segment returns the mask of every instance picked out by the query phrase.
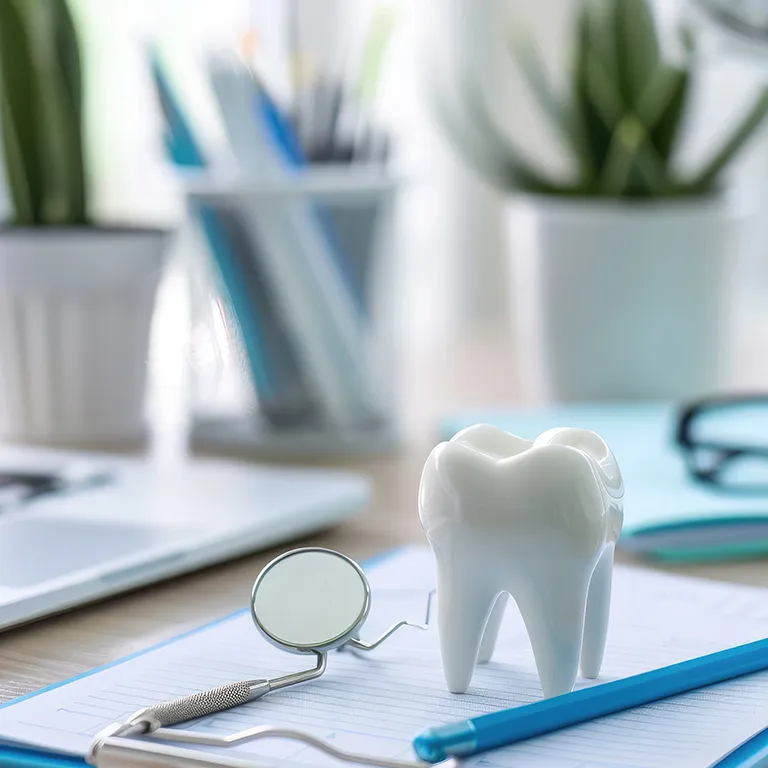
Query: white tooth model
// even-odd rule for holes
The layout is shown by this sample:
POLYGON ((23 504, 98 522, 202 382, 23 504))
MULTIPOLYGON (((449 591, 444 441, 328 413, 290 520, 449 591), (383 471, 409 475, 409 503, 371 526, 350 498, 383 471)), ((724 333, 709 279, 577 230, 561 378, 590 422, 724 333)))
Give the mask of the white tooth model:
POLYGON ((490 661, 509 594, 516 601, 528 633, 545 698, 572 691, 579 667, 586 678, 597 678, 601 667, 609 617, 614 549, 623 521, 623 481, 614 455, 603 439, 587 429, 563 428, 547 431, 531 442, 489 425, 475 425, 433 448, 420 479, 419 516, 437 562, 438 627, 445 680, 451 693, 464 693, 470 684, 475 664, 490 661))

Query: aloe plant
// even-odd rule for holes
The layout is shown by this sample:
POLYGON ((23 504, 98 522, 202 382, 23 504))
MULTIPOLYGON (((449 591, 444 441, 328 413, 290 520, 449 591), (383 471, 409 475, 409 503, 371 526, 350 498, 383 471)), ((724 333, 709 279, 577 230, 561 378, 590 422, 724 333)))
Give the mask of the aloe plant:
POLYGON ((677 150, 690 103, 692 76, 695 64, 693 38, 683 29, 681 36, 684 52, 682 63, 675 65, 663 59, 657 26, 647 0, 580 0, 576 19, 573 54, 568 91, 562 96, 552 85, 530 39, 516 37, 510 47, 529 88, 568 153, 574 171, 567 180, 545 173, 535 166, 495 124, 475 84, 460 75, 453 100, 433 81, 431 91, 435 115, 457 150, 490 182, 501 189, 587 197, 652 198, 711 194, 719 188, 722 173, 764 122, 768 111, 768 89, 762 90, 724 141, 695 172, 684 175, 676 169, 677 150))
POLYGON ((0 118, 2 122, 2 146, 14 213, 12 224, 20 226, 83 226, 89 224, 84 153, 81 54, 75 26, 66 0, 1 0, 0 5, 0 118))

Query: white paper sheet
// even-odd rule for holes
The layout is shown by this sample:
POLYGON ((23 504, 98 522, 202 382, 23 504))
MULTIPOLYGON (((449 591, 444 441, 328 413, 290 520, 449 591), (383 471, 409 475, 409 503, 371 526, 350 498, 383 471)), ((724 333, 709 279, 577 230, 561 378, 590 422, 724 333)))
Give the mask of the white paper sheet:
MULTIPOLYGON (((406 628, 372 654, 332 653, 326 675, 301 687, 274 693, 263 699, 185 726, 223 734, 260 724, 292 724, 329 739, 344 749, 412 758, 411 740, 422 728, 537 700, 541 696, 532 655, 519 615, 511 603, 492 663, 477 668, 470 693, 458 697, 444 688, 435 627, 426 632, 406 628)), ((307 660, 269 647, 256 633, 247 614, 237 616, 138 657, 0 711, 0 740, 23 742, 52 750, 83 754, 93 735, 104 726, 148 705, 235 680, 282 674, 302 668, 307 660)), ((649 768, 664 766, 705 768, 768 724, 768 672, 759 674, 602 719, 472 758, 466 763, 509 768, 583 768, 587 766, 649 768)), ((595 684, 768 636, 768 590, 687 579, 638 570, 616 568, 609 639, 602 673, 595 684)), ((427 550, 413 548, 388 559, 369 571, 373 590, 373 610, 362 637, 371 637, 400 617, 421 621, 427 592, 433 585, 432 560, 427 550)), ((240 747, 236 750, 281 766, 339 764, 298 743, 286 740, 267 740, 240 747)))

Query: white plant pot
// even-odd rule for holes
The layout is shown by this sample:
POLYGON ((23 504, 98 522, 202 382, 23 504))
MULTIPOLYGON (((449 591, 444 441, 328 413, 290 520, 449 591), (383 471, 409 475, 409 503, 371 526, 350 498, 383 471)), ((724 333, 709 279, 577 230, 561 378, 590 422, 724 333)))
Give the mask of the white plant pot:
POLYGON ((8 229, 0 232, 0 439, 57 444, 106 445, 132 444, 146 437, 144 413, 149 339, 158 283, 164 264, 167 236, 162 230, 119 228, 70 229, 8 229))
POLYGON ((637 202, 575 201, 533 196, 512 203, 508 219, 516 329, 520 345, 522 369, 534 394, 549 401, 584 401, 602 399, 678 399, 698 396, 721 387, 728 372, 728 346, 731 316, 731 281, 747 214, 723 198, 664 202, 637 202))

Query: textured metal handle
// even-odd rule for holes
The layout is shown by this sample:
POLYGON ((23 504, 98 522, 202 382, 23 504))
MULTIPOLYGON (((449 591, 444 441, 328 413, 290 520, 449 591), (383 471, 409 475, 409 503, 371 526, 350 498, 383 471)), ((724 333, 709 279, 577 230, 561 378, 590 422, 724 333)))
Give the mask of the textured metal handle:
POLYGON ((225 685, 162 703, 143 710, 132 717, 134 721, 145 721, 150 724, 151 730, 161 727, 174 725, 208 715, 243 704, 261 695, 261 683, 265 684, 268 691, 268 682, 264 681, 242 681, 225 685))
POLYGON ((125 724, 129 726, 141 726, 144 733, 151 733, 162 727, 171 726, 226 710, 254 700, 272 691, 316 678, 325 671, 327 655, 313 650, 318 662, 314 668, 271 679, 246 680, 224 685, 152 706, 134 713, 125 724))

